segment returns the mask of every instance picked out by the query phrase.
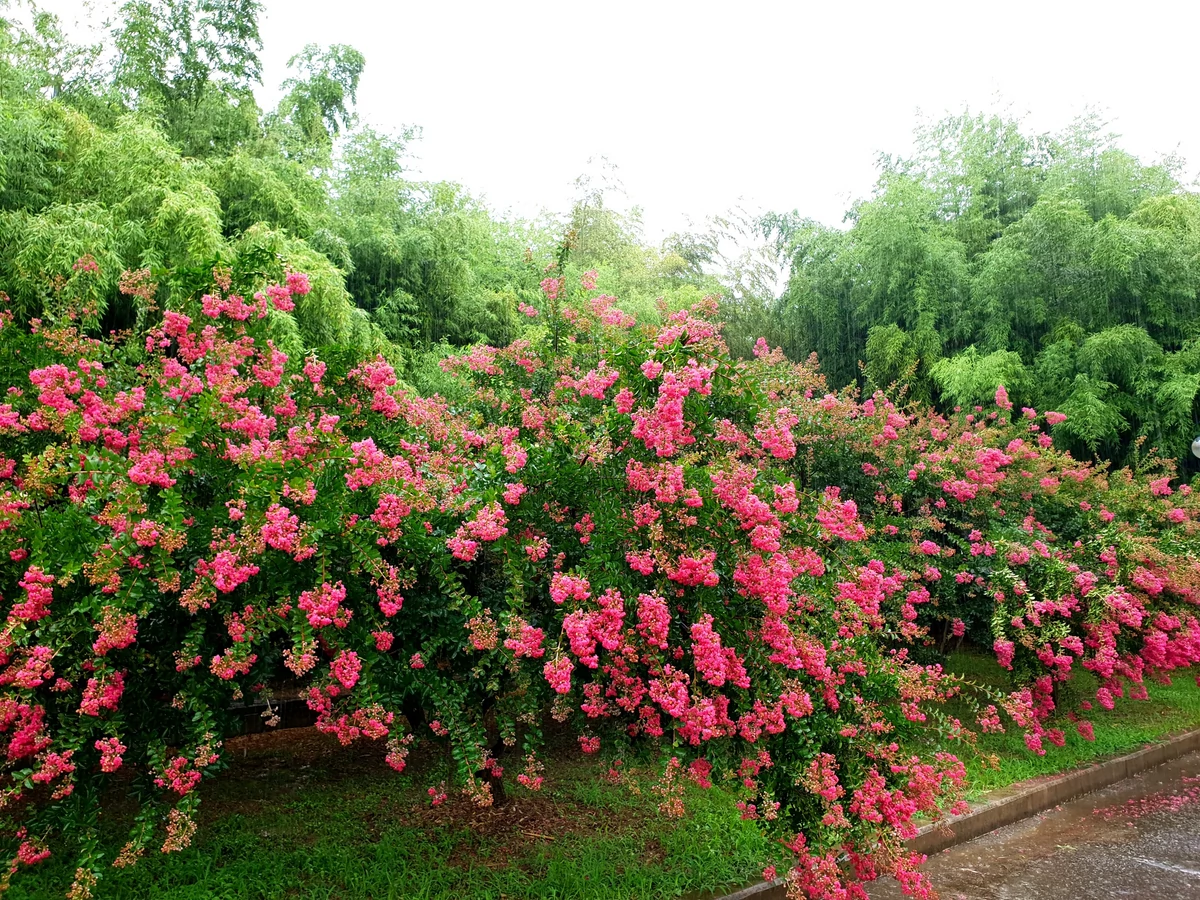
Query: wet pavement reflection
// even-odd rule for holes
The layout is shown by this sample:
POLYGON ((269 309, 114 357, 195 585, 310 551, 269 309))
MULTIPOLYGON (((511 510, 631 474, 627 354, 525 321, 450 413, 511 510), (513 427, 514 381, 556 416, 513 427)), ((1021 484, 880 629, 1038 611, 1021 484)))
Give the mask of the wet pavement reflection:
MULTIPOLYGON (((943 900, 1109 900, 1116 897, 1144 900, 1200 900, 1200 753, 1194 753, 930 858, 924 869, 943 900)), ((873 884, 870 894, 873 900, 892 900, 903 896, 894 880, 873 884)))

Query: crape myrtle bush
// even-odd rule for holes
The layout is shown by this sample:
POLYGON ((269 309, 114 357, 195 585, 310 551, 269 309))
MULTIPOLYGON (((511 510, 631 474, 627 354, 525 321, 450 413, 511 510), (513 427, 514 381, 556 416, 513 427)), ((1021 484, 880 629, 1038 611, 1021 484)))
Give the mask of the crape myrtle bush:
MULTIPOLYGON (((199 780, 218 769, 230 702, 298 684, 323 730, 346 742, 373 739, 399 772, 415 740, 444 741, 457 764, 457 786, 483 806, 501 799, 506 768, 523 790, 541 787, 540 735, 547 715, 576 731, 582 750, 618 758, 637 744, 662 747, 661 809, 680 813, 684 781, 728 781, 746 816, 783 835, 796 856, 793 890, 810 897, 864 896, 859 883, 890 872, 913 894, 928 890, 902 841, 915 833, 914 817, 956 806, 965 771, 953 754, 916 759, 899 746, 930 723, 969 740, 969 730, 929 711, 963 687, 927 660, 942 631, 968 623, 1032 680, 999 702, 1036 743, 1052 702, 1052 684, 1077 662, 1100 673, 1109 694, 1198 657, 1192 586, 1193 499, 1162 478, 1102 477, 1050 449, 1036 417, 1009 422, 1009 409, 955 423, 827 392, 820 376, 760 344, 755 360, 734 361, 721 341, 714 300, 668 316, 661 328, 641 328, 586 276, 581 287, 548 276, 543 307, 521 310, 547 328, 502 350, 479 347, 444 364, 465 385, 458 406, 404 392, 384 359, 352 363, 288 358, 268 340, 272 320, 304 302, 308 279, 292 272, 257 290, 216 269, 210 292, 163 313, 145 332, 94 340, 69 315, 25 329, 5 317, 0 346, 10 385, 0 409, 0 555, 0 750, 4 755, 3 808, 14 873, 44 858, 67 831, 80 861, 71 895, 88 897, 106 865, 129 866, 146 850, 181 850, 195 833, 199 780), (127 844, 111 859, 101 850, 97 817, 103 792, 119 788, 138 801, 127 844)), ((125 289, 154 297, 143 276, 127 275, 125 289)), ((997 709, 980 708, 983 728, 1001 727, 997 709)))
MULTIPOLYGON (((979 643, 992 647, 1001 666, 1013 671, 1024 688, 1004 699, 1003 707, 1024 730, 1029 749, 1044 754, 1044 740, 1062 746, 1063 731, 1043 725, 1056 706, 1057 688, 1079 665, 1098 677, 1095 704, 1112 710, 1116 696, 1146 699, 1145 677, 1169 680, 1169 673, 1200 661, 1197 500, 1188 484, 1172 486, 1172 465, 1150 457, 1138 476, 1127 469, 1108 474, 1054 449, 1048 428, 1066 421, 1061 413, 1014 410, 1003 387, 998 388, 993 409, 976 408, 951 422, 927 411, 905 416, 879 395, 860 404, 826 395, 817 404, 830 414, 842 407, 848 423, 832 442, 826 430, 809 436, 808 476, 825 485, 836 472, 862 500, 870 495, 870 552, 892 565, 907 569, 920 584, 901 607, 895 625, 905 639, 940 650, 969 631, 979 643)), ((1091 740, 1090 701, 1066 713, 1082 736, 1091 740)), ((978 720, 985 731, 1001 728, 996 708, 989 704, 978 720)))

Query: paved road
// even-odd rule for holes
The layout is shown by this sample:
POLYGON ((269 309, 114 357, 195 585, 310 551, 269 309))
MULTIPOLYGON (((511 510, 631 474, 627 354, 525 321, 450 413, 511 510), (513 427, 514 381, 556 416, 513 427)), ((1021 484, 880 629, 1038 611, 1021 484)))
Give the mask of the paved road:
MULTIPOLYGON (((943 900, 1116 900, 1200 900, 1200 753, 1195 753, 935 856, 926 863, 926 871, 943 900)), ((894 880, 873 885, 872 900, 893 900, 902 896, 894 880)))

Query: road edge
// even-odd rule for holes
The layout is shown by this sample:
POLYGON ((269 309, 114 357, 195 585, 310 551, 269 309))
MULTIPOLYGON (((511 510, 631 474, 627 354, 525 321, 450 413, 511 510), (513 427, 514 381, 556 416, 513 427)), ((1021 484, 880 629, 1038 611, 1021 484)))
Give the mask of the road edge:
POLYGON ((907 847, 914 852, 932 855, 1019 821, 1080 796, 1091 793, 1194 751, 1200 750, 1200 729, 1195 729, 1129 754, 1111 759, 1030 784, 1009 795, 987 802, 965 814, 923 828, 917 837, 907 842, 907 847))
MULTIPOLYGON (((1091 793, 1200 749, 1200 727, 1148 746, 1137 751, 1042 780, 1015 785, 1012 793, 983 803, 969 812, 923 827, 918 835, 906 843, 908 850, 930 856, 1028 818, 1067 801, 1091 793)), ((780 878, 770 882, 760 882, 717 897, 713 900, 784 900, 787 894, 785 880, 780 878)))

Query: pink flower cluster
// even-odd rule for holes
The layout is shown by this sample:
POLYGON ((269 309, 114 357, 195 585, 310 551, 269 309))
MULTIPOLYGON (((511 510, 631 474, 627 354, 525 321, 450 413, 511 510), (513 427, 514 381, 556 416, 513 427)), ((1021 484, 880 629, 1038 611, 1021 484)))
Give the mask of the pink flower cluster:
POLYGON ((99 716, 105 711, 117 710, 124 688, 125 676, 123 672, 113 672, 89 678, 79 709, 80 713, 91 716, 99 716))
POLYGON ((547 681, 555 692, 560 695, 569 693, 571 688, 571 677, 573 665, 568 657, 560 655, 551 660, 546 662, 543 668, 543 673, 547 681))
POLYGON ((94 746, 101 753, 100 766, 102 771, 106 773, 114 772, 121 767, 123 761, 122 754, 126 752, 127 748, 116 736, 100 739, 94 741, 94 746))
POLYGON ((545 652, 543 645, 545 634, 543 630, 532 626, 523 619, 516 619, 509 629, 515 634, 504 641, 505 648, 513 652, 515 657, 539 658, 543 656, 545 652))
POLYGON ((346 588, 340 581, 334 584, 324 582, 318 589, 303 592, 300 596, 297 605, 300 610, 306 613, 309 624, 315 628, 332 625, 338 628, 345 628, 349 623, 353 614, 349 608, 342 605, 346 598, 346 588))
POLYGON ((716 551, 701 552, 695 556, 681 556, 678 561, 678 566, 667 576, 672 580, 687 586, 697 586, 702 585, 715 588, 720 579, 714 568, 716 557, 716 551))
POLYGON ((362 664, 356 652, 348 650, 342 650, 331 664, 330 669, 332 676, 347 690, 352 689, 358 682, 362 668, 362 664))
POLYGON ((11 622, 37 622, 50 614, 50 606, 53 596, 52 589, 55 579, 36 566, 27 569, 18 584, 25 593, 25 600, 12 606, 7 619, 11 622))
POLYGON ((750 681, 742 660, 733 648, 723 647, 720 635, 713 630, 713 617, 705 612, 691 627, 692 645, 692 654, 697 671, 707 683, 715 687, 722 687, 727 681, 735 687, 746 689, 750 689, 750 681))
POLYGON ((690 365, 679 372, 669 371, 664 374, 659 384, 657 400, 652 410, 639 409, 630 413, 633 423, 632 436, 643 442, 647 449, 654 451, 658 457, 668 457, 673 455, 681 448, 695 443, 691 425, 684 416, 684 400, 693 392, 706 396, 711 394, 712 368, 697 365, 694 360, 690 360, 690 365))
POLYGON ((258 566, 250 563, 242 564, 236 551, 230 550, 220 550, 214 557, 211 562, 200 558, 196 565, 196 571, 200 576, 209 578, 216 590, 225 593, 231 593, 260 571, 258 566))
POLYGON ((138 631, 138 619, 135 613, 123 613, 112 607, 105 607, 101 615, 101 620, 93 626, 99 635, 93 643, 93 650, 97 656, 104 656, 111 650, 124 649, 135 642, 138 631))
POLYGON ((268 546, 290 554, 297 551, 297 542, 300 532, 300 522, 298 517, 291 513, 288 508, 277 503, 270 506, 265 515, 265 523, 261 530, 261 536, 268 546))
POLYGON ((554 603, 561 605, 570 600, 584 602, 590 598, 590 584, 586 578, 556 572, 552 575, 550 587, 550 596, 554 603))
POLYGON ((849 541, 859 541, 866 538, 866 530, 859 520, 857 504, 852 500, 840 501, 840 488, 832 487, 826 489, 821 507, 817 514, 817 521, 821 525, 825 539, 838 538, 849 541))

